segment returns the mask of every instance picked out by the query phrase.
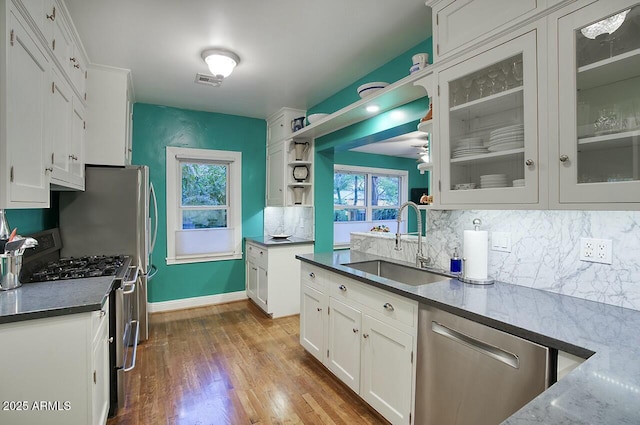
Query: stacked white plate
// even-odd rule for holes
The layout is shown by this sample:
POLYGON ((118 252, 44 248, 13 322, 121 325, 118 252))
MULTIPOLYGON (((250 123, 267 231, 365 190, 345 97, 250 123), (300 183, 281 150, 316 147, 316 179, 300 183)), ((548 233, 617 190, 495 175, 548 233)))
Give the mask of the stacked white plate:
POLYGON ((471 137, 469 138, 463 138, 458 140, 455 146, 452 151, 452 159, 488 153, 488 149, 484 146, 482 138, 478 137, 471 137))
POLYGON ((525 185, 525 180, 523 179, 517 179, 512 181, 513 187, 524 187, 525 185))
POLYGON ((493 174, 491 175, 484 175, 480 176, 480 188, 494 188, 507 187, 507 178, 505 174, 493 174))
POLYGON ((488 151, 493 152, 522 148, 524 145, 524 124, 517 124, 496 129, 490 132, 489 136, 489 140, 487 144, 488 151))

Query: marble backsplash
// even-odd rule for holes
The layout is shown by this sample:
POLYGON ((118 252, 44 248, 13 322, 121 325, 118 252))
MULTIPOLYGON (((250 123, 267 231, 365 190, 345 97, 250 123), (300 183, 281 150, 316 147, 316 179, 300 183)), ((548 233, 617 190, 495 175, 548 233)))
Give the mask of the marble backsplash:
POLYGON ((267 207, 264 211, 264 237, 275 234, 285 234, 294 236, 300 238, 314 240, 314 230, 313 207, 267 207))
MULTIPOLYGON (((350 240, 350 250, 362 252, 383 257, 413 263, 415 263, 418 245, 418 240, 417 236, 409 235, 402 235, 401 240, 401 250, 395 250, 395 233, 369 232, 352 232, 350 240)), ((426 238, 422 238, 423 254, 427 256, 427 249, 426 238)))
MULTIPOLYGON (((450 258, 456 246, 462 254, 463 230, 473 229, 472 220, 477 217, 482 220, 482 229, 489 231, 489 245, 492 232, 509 232, 511 237, 511 253, 494 251, 489 248, 488 265, 489 276, 500 281, 624 307, 640 311, 640 211, 487 211, 439 211, 429 210, 427 214, 427 235, 425 244, 426 254, 432 258, 434 267, 448 270, 450 258), (613 260, 611 265, 579 261, 580 239, 584 237, 612 240, 613 260)), ((403 242, 403 251, 394 251, 394 234, 353 233, 350 249, 410 262, 415 260, 417 241, 415 237, 409 237, 407 243, 403 242)))

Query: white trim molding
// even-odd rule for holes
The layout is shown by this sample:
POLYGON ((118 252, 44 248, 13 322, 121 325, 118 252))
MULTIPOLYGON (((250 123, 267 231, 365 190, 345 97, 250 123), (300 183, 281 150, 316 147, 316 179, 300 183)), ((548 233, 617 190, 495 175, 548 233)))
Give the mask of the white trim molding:
POLYGON ((172 311, 214 305, 243 300, 248 298, 245 290, 234 292, 198 297, 195 297, 159 302, 148 303, 148 309, 149 313, 172 311))

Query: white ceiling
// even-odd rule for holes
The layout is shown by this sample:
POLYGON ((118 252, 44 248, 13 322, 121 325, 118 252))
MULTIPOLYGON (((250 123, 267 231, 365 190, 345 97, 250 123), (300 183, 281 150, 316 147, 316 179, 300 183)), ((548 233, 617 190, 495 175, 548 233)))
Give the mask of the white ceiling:
POLYGON ((136 101, 141 102, 260 118, 264 118, 284 106, 306 109, 316 104, 429 37, 431 33, 431 13, 422 0, 326 0, 320 1, 272 0, 66 0, 69 11, 92 63, 131 69, 136 101), (232 75, 216 88, 194 83, 196 73, 210 73, 200 55, 203 49, 222 46, 240 55, 241 62, 232 75))

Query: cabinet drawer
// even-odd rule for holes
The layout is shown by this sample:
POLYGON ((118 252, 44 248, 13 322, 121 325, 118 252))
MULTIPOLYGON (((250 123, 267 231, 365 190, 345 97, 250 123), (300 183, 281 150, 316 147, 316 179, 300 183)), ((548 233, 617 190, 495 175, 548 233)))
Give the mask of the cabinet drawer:
POLYGON ((301 283, 306 284, 313 288, 322 292, 326 292, 327 272, 311 265, 307 263, 301 262, 301 283))
POLYGON ((251 244, 247 243, 246 246, 247 257, 251 259, 257 266, 260 266, 265 269, 267 268, 268 260, 268 251, 266 248, 251 244))
POLYGON ((366 285, 332 273, 329 278, 330 296, 338 299, 352 301, 356 302, 371 309, 382 316, 400 322, 409 326, 414 326, 414 316, 416 312, 416 305, 410 301, 389 292, 372 287, 366 285))

